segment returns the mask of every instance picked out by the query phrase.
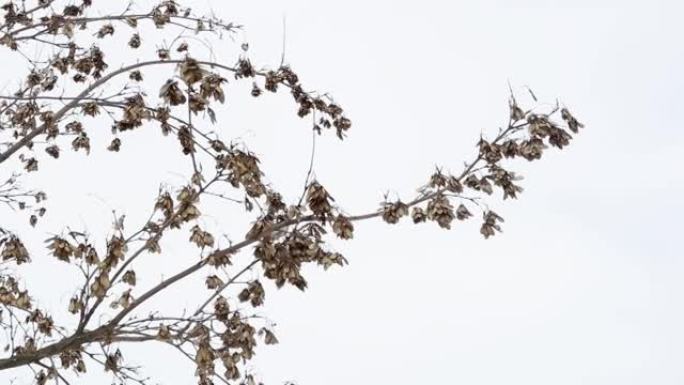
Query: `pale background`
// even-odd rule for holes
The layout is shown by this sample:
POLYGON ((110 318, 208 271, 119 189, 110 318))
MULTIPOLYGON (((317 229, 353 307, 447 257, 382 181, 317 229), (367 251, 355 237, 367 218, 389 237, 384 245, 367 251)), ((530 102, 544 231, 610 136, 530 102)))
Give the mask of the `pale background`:
MULTIPOLYGON (((432 383, 481 385, 610 384, 684 384, 683 254, 675 244, 681 229, 684 148, 682 15, 684 7, 680 1, 541 1, 242 1, 196 0, 196 7, 245 25, 253 62, 277 66, 281 56, 283 21, 286 17, 286 59, 309 87, 330 92, 346 109, 355 124, 343 144, 328 135, 318 138, 315 173, 350 214, 374 210, 385 192, 409 199, 437 165, 457 173, 473 154, 479 133, 492 133, 507 120, 508 81, 521 95, 529 85, 541 100, 566 104, 587 127, 566 151, 548 153, 540 163, 518 164, 526 177, 521 200, 491 206, 506 218, 504 233, 484 242, 474 221, 444 232, 432 224, 388 226, 378 221, 358 225, 354 241, 335 244, 347 255, 351 265, 324 273, 310 268, 310 289, 303 295, 293 289, 269 290, 263 313, 276 322, 280 345, 259 348, 252 370, 269 385, 292 381, 302 385, 382 384, 405 385, 432 383)), ((114 210, 127 213, 132 227, 144 220, 161 181, 177 187, 188 172, 186 160, 178 161, 176 141, 152 144, 157 156, 143 155, 146 142, 132 143, 116 157, 101 150, 108 137, 103 134, 92 157, 65 153, 61 162, 47 162, 30 185, 50 187, 50 212, 44 230, 56 233, 68 226, 104 232, 114 210)), ((252 101, 246 85, 228 93, 228 106, 218 113, 225 138, 239 137, 261 156, 269 180, 293 196, 301 190, 311 142, 309 123, 293 117, 293 106, 285 94, 252 101)), ((154 349, 128 359, 146 365, 146 373, 163 385, 194 383, 192 366, 170 350, 154 349)), ((50 271, 34 271, 44 280, 33 289, 51 299, 41 305, 62 310, 74 290, 67 280, 72 272, 50 259, 50 271)), ((179 299, 166 299, 166 307, 180 311, 192 295, 178 291, 179 299)), ((216 47, 217 57, 232 57, 241 40, 216 47)), ((158 260, 178 258, 195 262, 196 254, 175 256, 172 243, 158 260)), ((17 376, 17 384, 29 383, 27 373, 0 374, 1 384, 17 376)), ((233 219, 217 211, 207 222, 209 226, 233 219)), ((246 228, 227 226, 231 239, 240 239, 246 228)), ((3 85, 14 86, 10 72, 3 75, 3 85)), ((160 141, 156 128, 151 130, 145 139, 160 141)), ((11 69, 15 74, 25 70, 19 61, 11 69)), ((37 247, 47 235, 35 234, 37 247)), ((4 225, 25 228, 23 221, 4 225)))

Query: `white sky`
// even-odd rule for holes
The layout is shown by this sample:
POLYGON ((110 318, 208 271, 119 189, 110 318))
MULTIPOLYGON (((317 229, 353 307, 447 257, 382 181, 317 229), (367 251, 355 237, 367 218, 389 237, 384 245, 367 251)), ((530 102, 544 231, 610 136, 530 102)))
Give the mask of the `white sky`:
MULTIPOLYGON (((565 103, 587 127, 566 151, 548 153, 540 163, 517 164, 526 177, 521 199, 504 205, 494 200, 491 207, 506 218, 504 233, 484 242, 474 221, 446 232, 430 224, 388 226, 378 221, 358 225, 353 242, 337 244, 351 265, 324 273, 311 268, 308 292, 269 290, 263 313, 276 322, 280 345, 260 348, 254 369, 269 385, 291 380, 303 385, 448 383, 476 385, 617 384, 680 384, 684 382, 683 254, 675 246, 682 214, 684 129, 681 112, 684 89, 684 51, 681 46, 683 3, 676 1, 473 1, 271 1, 235 2, 198 0, 191 3, 246 26, 253 62, 276 66, 280 62, 283 15, 287 19, 286 59, 309 87, 330 92, 345 108, 355 124, 343 144, 327 134, 318 139, 315 174, 350 214, 374 210, 386 190, 408 200, 437 165, 456 172, 473 156, 479 133, 493 133, 507 118, 508 80, 521 95, 528 84, 542 101, 565 103)), ((34 183, 50 183, 51 213, 44 231, 59 232, 64 226, 87 227, 93 232, 106 228, 112 208, 127 213, 132 224, 145 219, 160 183, 181 184, 184 178, 175 172, 176 142, 166 139, 154 158, 141 155, 145 143, 128 147, 117 158, 98 150, 87 163, 81 154, 64 154, 64 161, 47 163, 34 183)), ((300 191, 308 162, 310 142, 309 123, 294 118, 289 96, 250 100, 247 87, 236 88, 219 117, 223 137, 239 137, 260 155, 270 181, 292 195, 300 191)), ((170 351, 156 349, 159 359, 138 355, 149 375, 167 385, 193 383, 193 368, 170 351)), ((58 273, 52 270, 32 272, 47 279, 34 289, 54 298, 44 306, 64 307, 73 287, 55 291, 52 286, 58 273)), ((241 41, 216 46, 217 57, 233 56, 241 41)), ((179 311, 192 294, 179 291, 180 298, 170 299, 163 305, 179 311)), ((207 225, 231 222, 228 213, 214 212, 207 225)), ((238 240, 244 226, 228 234, 238 240)), ((171 242, 165 250, 174 255, 176 245, 171 242)), ((195 254, 160 257, 189 259, 195 254)), ((160 140, 156 130, 147 139, 160 140)), ((39 243, 46 233, 34 235, 39 243)))

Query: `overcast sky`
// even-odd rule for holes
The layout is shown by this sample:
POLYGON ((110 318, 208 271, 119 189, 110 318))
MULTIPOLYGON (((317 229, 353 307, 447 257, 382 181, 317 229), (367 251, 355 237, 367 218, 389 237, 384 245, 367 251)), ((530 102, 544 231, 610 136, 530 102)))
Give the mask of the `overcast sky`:
MULTIPOLYGON (((485 242, 475 222, 444 231, 431 224, 389 226, 379 221, 358 224, 354 241, 336 244, 349 260, 349 266, 325 272, 310 268, 308 292, 269 290, 263 313, 276 323, 280 345, 259 348, 252 370, 269 385, 292 381, 302 385, 383 384, 556 385, 684 384, 684 280, 684 255, 675 244, 681 229, 684 151, 684 50, 682 46, 684 5, 679 1, 538 0, 482 1, 243 1, 195 0, 197 10, 212 10, 224 19, 244 24, 253 62, 277 66, 281 59, 284 18, 286 27, 286 58, 308 87, 330 92, 345 108, 354 125, 344 143, 327 134, 317 140, 315 175, 351 215, 376 209, 385 192, 409 200, 437 165, 458 173, 473 155, 479 134, 489 135, 506 122, 508 85, 525 97, 528 85, 542 102, 566 104, 587 127, 566 150, 549 152, 541 162, 513 166, 525 174, 525 191, 517 202, 492 202, 490 207, 505 217, 504 233, 485 242)), ((154 159, 128 148, 115 160, 108 154, 96 154, 90 163, 77 153, 44 168, 36 182, 51 183, 49 231, 58 232, 66 225, 106 228, 112 208, 143 220, 161 182, 180 186, 184 179, 171 162, 178 156, 175 144, 158 148, 154 159), (78 172, 66 172, 68 164, 78 165, 78 172)), ((228 106, 218 114, 226 138, 239 138, 261 156, 269 181, 294 195, 301 190, 311 143, 309 124, 294 117, 288 96, 253 101, 245 91, 228 95, 228 106)), ((170 351, 157 350, 159 359, 139 356, 149 375, 166 385, 193 383, 193 367, 170 351)), ((233 57, 243 38, 214 47, 218 57, 233 57)), ((41 289, 53 296, 56 309, 68 300, 73 288, 53 293, 47 284, 41 289)), ((208 222, 215 224, 231 220, 215 212, 208 222)), ((189 297, 180 296, 165 305, 177 308, 189 297)), ((238 240, 244 228, 231 234, 238 240)), ((42 274, 54 280, 54 271, 42 274)))

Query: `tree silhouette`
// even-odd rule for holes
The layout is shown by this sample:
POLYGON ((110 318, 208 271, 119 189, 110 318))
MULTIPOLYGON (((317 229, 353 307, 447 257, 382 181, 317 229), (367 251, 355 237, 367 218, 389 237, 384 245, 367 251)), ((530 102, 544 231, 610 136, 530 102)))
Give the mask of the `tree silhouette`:
MULTIPOLYGON (((509 103, 510 119, 492 138, 477 141, 476 154, 456 176, 437 169, 411 201, 383 199, 378 210, 356 215, 346 214, 325 187, 307 172, 306 185, 298 199, 289 202, 265 180, 258 157, 243 145, 205 128, 217 122, 215 110, 225 102, 227 88, 231 82, 252 82, 251 98, 267 93, 290 93, 296 114, 311 126, 315 135, 333 133, 342 141, 353 125, 342 107, 327 94, 310 91, 303 86, 297 73, 283 62, 273 70, 252 65, 245 44, 233 66, 215 58, 210 47, 191 37, 202 34, 214 40, 239 33, 242 27, 211 16, 201 16, 173 1, 161 1, 147 12, 137 13, 130 6, 120 15, 91 16, 92 0, 59 5, 56 0, 14 1, 3 4, 4 22, 0 27, 0 43, 5 55, 21 55, 27 59, 27 71, 18 90, 0 97, 0 164, 8 179, 0 185, 0 201, 13 210, 2 211, 0 227, 0 297, 4 355, 0 355, 0 370, 22 367, 41 385, 49 380, 65 384, 83 372, 100 368, 122 383, 147 383, 138 368, 126 364, 122 343, 153 342, 170 346, 195 363, 199 384, 234 383, 256 384, 256 379, 240 370, 253 356, 258 340, 270 345, 279 342, 266 323, 245 313, 247 306, 258 307, 264 303, 265 291, 261 281, 272 280, 278 288, 288 284, 303 290, 308 286, 301 267, 309 263, 327 267, 346 264, 345 256, 331 249, 327 241, 334 236, 346 240, 353 238, 355 222, 378 218, 392 225, 407 217, 415 223, 432 222, 447 230, 457 222, 481 216, 481 233, 486 239, 501 231, 502 218, 482 202, 496 193, 514 199, 522 192, 518 175, 507 169, 511 160, 518 158, 538 161, 547 147, 564 148, 582 125, 563 107, 523 109, 511 91, 509 103), (42 217, 49 215, 46 192, 24 189, 22 180, 45 162, 58 162, 63 150, 92 152, 90 137, 105 116, 112 120, 111 141, 106 150, 116 153, 126 144, 128 132, 158 126, 162 136, 177 137, 180 156, 191 164, 194 173, 185 186, 161 190, 150 206, 150 218, 133 231, 124 229, 124 218, 117 216, 105 244, 97 244, 87 232, 70 230, 48 237, 47 246, 25 244, 13 228, 18 220, 26 220, 39 231, 42 217), (64 309, 71 314, 72 323, 57 326, 52 315, 40 309, 30 291, 33 283, 21 273, 42 252, 74 267, 82 279, 74 284, 74 295, 64 309), (206 196, 220 197, 234 204, 236 200, 219 193, 227 188, 245 197, 237 200, 252 223, 241 240, 224 246, 198 223, 206 196), (138 277, 151 273, 137 269, 136 263, 152 254, 161 253, 160 239, 174 236, 196 245, 199 259, 148 287, 138 288, 138 277), (181 314, 144 313, 140 307, 165 294, 168 287, 199 273, 206 277, 207 298, 181 314), (133 51, 154 46, 154 56, 106 51, 102 42, 123 34, 128 38, 116 47, 133 51), (161 84, 146 80, 143 71, 153 69, 169 78, 161 84), (252 248, 249 263, 233 266, 233 256, 252 248), (176 36, 170 43, 156 46, 147 42, 164 36, 176 36), (53 53, 33 58, 25 53, 38 47, 53 53), (259 279, 242 282, 247 271, 258 271, 259 279), (145 23, 157 28, 142 34, 145 23), (104 89, 118 91, 106 96, 104 89)), ((44 258, 37 262, 50 269, 44 258)))

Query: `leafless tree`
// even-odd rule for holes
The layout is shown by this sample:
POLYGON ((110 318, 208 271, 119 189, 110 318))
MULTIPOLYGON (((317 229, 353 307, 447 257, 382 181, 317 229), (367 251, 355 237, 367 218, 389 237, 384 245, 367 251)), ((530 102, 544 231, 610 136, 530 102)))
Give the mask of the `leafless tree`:
POLYGON ((214 109, 221 108, 229 82, 252 82, 251 97, 280 92, 291 94, 296 114, 310 124, 316 136, 332 132, 342 141, 352 126, 342 107, 328 95, 306 90, 295 71, 283 62, 273 69, 254 67, 243 44, 233 66, 215 58, 210 46, 191 37, 206 34, 205 42, 239 34, 241 26, 197 14, 173 1, 162 1, 144 13, 128 7, 122 13, 93 17, 91 0, 61 4, 55 0, 13 0, 3 4, 4 22, 0 27, 0 41, 4 54, 25 56, 28 69, 18 90, 0 96, 0 165, 6 181, 0 184, 0 201, 8 210, 0 211, 0 307, 0 325, 5 353, 0 359, 0 370, 25 367, 39 385, 52 381, 65 384, 97 366, 122 383, 146 383, 146 379, 124 360, 125 343, 166 344, 194 362, 199 384, 228 383, 256 384, 257 379, 241 370, 252 357, 258 340, 270 345, 278 342, 268 325, 238 309, 239 302, 258 308, 266 296, 261 281, 272 280, 277 286, 292 285, 304 291, 308 284, 301 271, 304 264, 345 265, 346 259, 328 246, 329 237, 353 238, 354 222, 377 219, 394 224, 407 217, 415 223, 432 222, 445 229, 476 215, 482 218, 481 233, 487 239, 499 231, 503 219, 482 202, 501 192, 503 199, 518 197, 520 177, 507 169, 512 159, 538 160, 548 147, 564 148, 582 125, 562 106, 524 109, 510 92, 510 119, 491 139, 479 138, 474 156, 456 176, 437 169, 409 202, 386 199, 372 212, 348 216, 308 169, 305 188, 297 200, 288 202, 264 180, 258 157, 248 149, 204 128, 216 121, 214 109), (41 245, 26 245, 12 227, 20 219, 37 227, 46 213, 46 193, 23 188, 22 179, 44 162, 57 161, 65 147, 90 154, 91 123, 100 115, 112 118, 112 138, 107 150, 118 153, 129 131, 158 125, 161 135, 177 137, 181 157, 188 160, 195 172, 183 187, 161 191, 151 204, 149 220, 133 231, 124 230, 123 218, 116 218, 105 244, 95 244, 88 233, 71 230, 49 238, 46 253, 78 270, 82 281, 74 284, 74 294, 64 310, 72 314, 72 324, 56 325, 53 316, 37 307, 29 289, 33 283, 21 276, 22 269, 40 249, 41 245), (215 236, 198 225, 205 196, 222 197, 233 204, 237 201, 218 192, 228 189, 240 194, 238 202, 252 221, 242 240, 220 248, 215 236), (161 253, 160 239, 171 236, 186 238, 197 247, 198 259, 151 286, 138 289, 136 263, 155 253, 161 253), (197 274, 206 277, 207 298, 181 314, 142 313, 140 307, 165 294, 168 287, 197 274), (138 55, 106 55, 102 42, 126 34, 125 47, 134 51, 147 44, 156 56, 143 59, 138 55), (166 83, 152 84, 142 77, 145 69, 168 72, 166 83), (232 265, 235 254, 252 254, 245 265, 232 265), (154 46, 162 35, 177 36, 170 44, 154 46), (45 47, 51 54, 36 59, 27 55, 45 47), (134 62, 110 64, 110 58, 135 57, 134 62), (259 279, 243 282, 247 272, 258 272, 259 279), (140 34, 144 24, 152 26, 152 32, 140 34), (105 96, 105 88, 120 90, 105 96))

